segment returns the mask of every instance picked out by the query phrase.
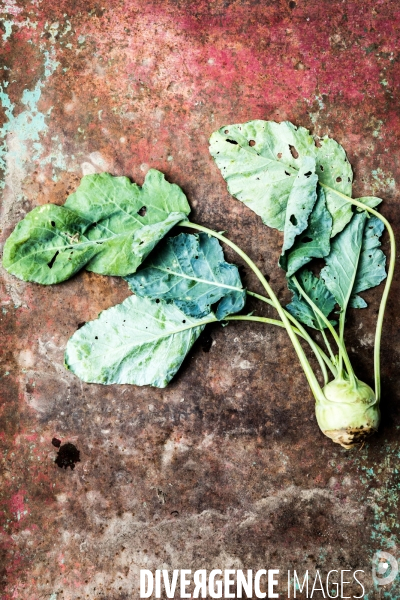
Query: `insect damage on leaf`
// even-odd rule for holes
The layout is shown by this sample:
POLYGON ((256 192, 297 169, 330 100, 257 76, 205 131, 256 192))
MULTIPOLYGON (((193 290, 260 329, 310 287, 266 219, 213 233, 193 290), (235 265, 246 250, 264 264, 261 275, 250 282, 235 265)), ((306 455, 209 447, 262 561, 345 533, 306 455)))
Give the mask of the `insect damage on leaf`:
MULTIPOLYGON (((327 137, 321 138, 317 146, 314 139, 304 127, 296 127, 290 122, 277 123, 272 121, 255 120, 245 123, 225 126, 213 133, 210 139, 210 152, 228 185, 229 192, 263 218, 265 224, 280 230, 284 229, 289 198, 301 165, 305 157, 315 160, 315 172, 319 182, 327 186, 325 190, 327 207, 333 219, 331 235, 333 237, 342 230, 352 217, 351 205, 339 193, 351 196, 352 186, 352 171, 343 148, 335 141, 327 137), (236 145, 228 144, 227 138, 236 141, 236 145)), ((309 182, 310 194, 315 182, 310 175, 309 182)))
POLYGON ((9 272, 26 281, 32 281, 43 284, 53 284, 66 280, 82 268, 101 274, 122 276, 134 272, 143 260, 170 229, 189 214, 190 208, 185 196, 177 185, 168 183, 159 171, 152 169, 147 173, 143 187, 132 184, 127 177, 114 177, 107 173, 84 176, 76 192, 69 196, 64 206, 46 205, 34 209, 18 224, 6 242, 3 257, 3 265, 9 272))
POLYGON ((298 235, 293 245, 289 251, 282 253, 279 260, 279 264, 283 269, 287 271, 287 277, 291 276, 302 267, 314 258, 323 258, 329 254, 330 248, 330 240, 332 228, 332 218, 326 207, 325 193, 323 189, 319 187, 318 192, 318 199, 310 216, 308 222, 308 228, 300 235, 298 235))
POLYGON ((192 318, 180 310, 177 306, 161 301, 157 303, 146 298, 131 296, 120 304, 102 312, 96 320, 87 323, 75 332, 68 342, 65 354, 65 366, 85 382, 105 384, 117 383, 122 384, 149 385, 162 388, 166 386, 178 370, 187 353, 206 325, 199 319, 192 318))

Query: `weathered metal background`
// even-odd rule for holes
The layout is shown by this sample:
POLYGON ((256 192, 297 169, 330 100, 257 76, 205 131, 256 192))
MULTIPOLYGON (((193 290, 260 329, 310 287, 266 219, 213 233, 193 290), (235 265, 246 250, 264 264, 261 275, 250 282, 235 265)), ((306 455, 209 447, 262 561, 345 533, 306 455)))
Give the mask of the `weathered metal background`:
MULTIPOLYGON (((318 432, 312 398, 285 333, 256 324, 211 328, 212 346, 206 353, 198 342, 173 383, 166 390, 84 384, 63 368, 63 349, 76 327, 129 295, 124 281, 83 272, 64 284, 48 287, 21 282, 4 272, 1 293, 1 444, 2 452, 0 588, 4 600, 138 599, 139 568, 210 568, 349 569, 365 569, 368 598, 400 598, 400 585, 374 592, 370 578, 371 558, 376 549, 387 549, 398 557, 399 431, 399 283, 395 284, 388 307, 383 344, 383 421, 379 434, 360 450, 344 451, 318 432), (81 454, 74 470, 58 467, 52 438, 73 444, 81 454)), ((381 210, 399 227, 399 63, 400 7, 397 1, 279 0, 108 0, 105 4, 80 0, 4 0, 0 159, 4 177, 1 219, 2 241, 29 209, 47 202, 62 204, 84 173, 107 171, 141 183, 149 166, 159 169, 185 190, 193 208, 193 220, 227 232, 268 274, 281 299, 289 298, 277 265, 281 234, 264 228, 259 218, 231 197, 208 152, 208 136, 223 124, 259 118, 292 121, 320 135, 329 134, 344 146, 355 171, 354 195, 376 194, 386 199, 381 210)), ((371 308, 350 314, 349 344, 359 377, 371 384, 373 329, 381 289, 365 294, 371 308)), ((245 283, 257 290, 255 280, 245 271, 245 283)), ((266 315, 269 309, 249 302, 250 307, 266 315)))

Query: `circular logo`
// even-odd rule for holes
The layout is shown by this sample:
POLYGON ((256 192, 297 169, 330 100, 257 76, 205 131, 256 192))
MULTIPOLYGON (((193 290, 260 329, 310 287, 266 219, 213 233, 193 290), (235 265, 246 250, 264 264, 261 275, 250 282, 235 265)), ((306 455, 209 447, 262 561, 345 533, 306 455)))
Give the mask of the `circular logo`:
POLYGON ((373 558, 372 575, 374 583, 381 586, 387 585, 393 582, 398 573, 398 563, 394 556, 387 552, 383 551, 377 551, 373 558))

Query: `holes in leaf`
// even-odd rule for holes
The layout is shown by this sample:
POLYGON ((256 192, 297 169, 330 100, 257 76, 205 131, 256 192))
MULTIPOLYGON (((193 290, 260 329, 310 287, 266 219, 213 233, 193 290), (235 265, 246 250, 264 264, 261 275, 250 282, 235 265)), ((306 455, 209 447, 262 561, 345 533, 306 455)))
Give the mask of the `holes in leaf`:
POLYGON ((186 320, 182 320, 182 323, 185 324, 186 322, 186 320))
POLYGON ((199 257, 197 255, 193 258, 198 259, 199 257))
POLYGON ((320 142, 319 138, 315 138, 314 141, 316 147, 320 148, 322 146, 320 142))
POLYGON ((95 339, 98 340, 98 336, 95 336, 95 339))
POLYGON ((226 134, 230 133, 229 132, 229 130, 227 129, 223 132, 226 134))
POLYGON ((291 174, 289 172, 285 171, 285 173, 287 176, 291 176, 291 174))
POLYGON ((302 238, 302 242, 305 243, 312 242, 313 240, 313 239, 307 236, 306 236, 302 238))
POLYGON ((249 142, 249 146, 253 147, 253 145, 254 147, 256 143, 255 140, 250 140, 249 142))
POLYGON ((292 214, 289 219, 291 223, 295 226, 297 226, 297 218, 292 214))
POLYGON ((51 226, 54 227, 55 227, 56 224, 55 221, 51 221, 51 226))
POLYGON ((57 257, 59 253, 59 251, 56 251, 56 252, 50 261, 49 260, 48 267, 51 269, 52 268, 57 257))
POLYGON ((160 299, 158 298, 156 298, 155 302, 158 303, 160 303, 160 299))
POLYGON ((289 147, 291 154, 294 159, 297 159, 299 156, 299 154, 294 146, 290 145, 289 146, 289 147))
POLYGON ((312 174, 312 172, 310 171, 304 174, 305 176, 305 177, 309 178, 312 174))
POLYGON ((348 181, 350 184, 351 180, 350 177, 348 177, 348 181))
POLYGON ((236 145, 239 143, 235 141, 236 140, 226 139, 227 142, 231 144, 236 145))
POLYGON ((278 153, 277 156, 278 159, 281 159, 282 157, 282 153, 278 153))
POLYGON ((139 210, 137 214, 140 216, 144 217, 145 216, 147 211, 147 207, 146 206, 142 206, 139 210))
POLYGON ((323 171, 324 171, 324 169, 323 165, 320 165, 320 170, 323 171))
POLYGON ((342 178, 339 176, 336 178, 336 182, 340 183, 341 181, 342 183, 342 178))

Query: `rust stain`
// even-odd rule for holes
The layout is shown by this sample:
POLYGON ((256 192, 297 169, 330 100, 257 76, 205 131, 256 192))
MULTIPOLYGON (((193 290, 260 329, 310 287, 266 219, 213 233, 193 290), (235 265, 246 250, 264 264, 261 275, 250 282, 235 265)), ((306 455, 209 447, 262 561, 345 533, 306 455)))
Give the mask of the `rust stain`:
MULTIPOLYGON (((337 449, 317 430, 311 397, 284 332, 241 325, 210 329, 212 344, 207 353, 197 344, 176 379, 166 390, 84 384, 63 368, 63 351, 67 340, 78 326, 129 295, 125 281, 84 272, 52 289, 21 282, 2 272, 0 405, 2 476, 0 499, 0 587, 3 600, 137 598, 139 568, 260 568, 301 569, 360 568, 369 572, 373 551, 398 543, 397 496, 399 335, 398 282, 392 292, 385 328, 383 371, 383 422, 380 433, 358 453, 337 449), (59 469, 53 438, 72 445, 81 453, 74 469, 59 469)), ((209 134, 225 123, 254 119, 287 119, 338 140, 347 151, 356 174, 354 195, 378 194, 386 200, 382 209, 398 230, 399 126, 399 16, 395 4, 387 0, 344 3, 335 0, 261 1, 112 0, 106 4, 69 1, 35 3, 6 0, 3 24, 2 101, 4 179, 1 214, 2 241, 27 211, 46 202, 62 204, 84 173, 106 171, 142 182, 148 167, 158 168, 187 192, 196 221, 227 232, 268 274, 281 299, 285 297, 283 277, 277 266, 279 233, 266 230, 257 217, 230 197, 207 151, 209 134)), ((379 294, 375 289, 365 294, 371 310, 349 316, 349 345, 359 377, 370 383, 372 368, 371 336, 379 294)), ((245 271, 245 284, 256 287, 251 275, 245 271)), ((267 316, 269 307, 256 308, 267 316)))

